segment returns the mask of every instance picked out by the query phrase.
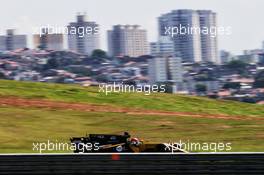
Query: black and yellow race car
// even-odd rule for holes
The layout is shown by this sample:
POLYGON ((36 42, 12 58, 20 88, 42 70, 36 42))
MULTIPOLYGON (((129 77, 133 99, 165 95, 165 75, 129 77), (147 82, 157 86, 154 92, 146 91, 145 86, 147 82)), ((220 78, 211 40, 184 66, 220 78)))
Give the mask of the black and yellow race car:
POLYGON ((90 134, 85 137, 72 137, 70 140, 75 149, 74 150, 75 153, 101 152, 107 152, 111 153, 118 152, 134 153, 147 152, 151 152, 155 153, 162 152, 185 152, 187 151, 183 150, 179 144, 155 143, 145 143, 144 141, 137 138, 131 138, 130 134, 126 132, 122 135, 102 134, 90 134))

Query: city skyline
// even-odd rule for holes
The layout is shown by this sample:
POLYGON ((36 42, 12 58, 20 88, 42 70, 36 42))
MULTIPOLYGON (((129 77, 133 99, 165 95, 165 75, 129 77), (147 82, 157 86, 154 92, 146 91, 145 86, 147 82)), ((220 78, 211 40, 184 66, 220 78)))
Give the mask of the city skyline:
MULTIPOLYGON (((158 33, 158 29, 157 18, 162 14, 178 9, 191 9, 198 10, 203 9, 215 11, 218 16, 218 25, 232 27, 232 34, 229 36, 219 36, 219 50, 225 49, 236 54, 241 53, 243 50, 261 48, 261 44, 264 39, 263 24, 257 22, 257 17, 262 15, 263 12, 261 8, 264 3, 259 0, 254 0, 254 3, 241 2, 237 0, 233 1, 214 1, 202 0, 197 3, 197 1, 190 0, 188 1, 176 0, 164 3, 160 1, 151 2, 151 6, 146 8, 149 3, 147 0, 143 1, 136 0, 132 2, 116 0, 111 2, 99 0, 97 1, 86 1, 80 0, 74 1, 75 3, 66 4, 60 0, 54 1, 46 0, 45 4, 41 4, 37 1, 28 0, 25 8, 21 9, 22 3, 24 3, 17 0, 11 0, 2 4, 0 14, 6 17, 1 19, 0 35, 4 34, 6 29, 15 28, 19 34, 33 35, 28 31, 33 27, 50 24, 53 25, 66 26, 69 22, 74 20, 77 12, 87 12, 88 20, 95 21, 101 26, 101 37, 100 41, 102 49, 107 50, 107 42, 106 31, 110 29, 113 25, 122 24, 137 24, 147 31, 149 42, 157 41, 158 33), (247 11, 254 8, 254 10, 249 13, 244 13, 247 11), (242 35, 245 42, 241 42, 241 37, 242 35), (62 6, 62 8, 58 11, 58 6, 62 6), (240 22, 243 18, 244 23, 240 22)), ((30 48, 32 48, 32 35, 28 39, 30 48)))

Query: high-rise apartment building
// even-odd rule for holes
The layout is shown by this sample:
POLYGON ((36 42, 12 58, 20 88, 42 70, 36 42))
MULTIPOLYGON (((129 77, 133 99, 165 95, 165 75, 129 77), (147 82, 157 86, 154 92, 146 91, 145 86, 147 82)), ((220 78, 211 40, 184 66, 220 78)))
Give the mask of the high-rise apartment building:
POLYGON ((113 29, 108 31, 108 54, 111 56, 125 56, 136 57, 149 54, 148 44, 147 39, 147 34, 146 30, 140 29, 141 28, 137 25, 116 25, 112 27, 114 28, 113 29))
POLYGON ((174 44, 170 37, 165 36, 161 36, 157 42, 151 42, 150 45, 150 54, 153 56, 161 56, 165 57, 170 56, 174 56, 175 53, 174 48, 174 44))
POLYGON ((88 21, 86 19, 86 15, 84 14, 78 14, 77 17, 77 22, 72 22, 67 26, 68 28, 68 43, 69 49, 80 53, 90 55, 94 50, 99 49, 100 49, 99 38, 99 26, 96 22, 88 21))
MULTIPOLYGON (((175 10, 170 13, 162 15, 158 20, 159 24, 159 32, 160 36, 168 36, 168 33, 166 33, 166 28, 176 28, 180 29, 180 27, 184 28, 191 27, 199 27, 199 17, 197 13, 195 11, 191 10, 175 10)), ((200 62, 202 58, 201 57, 201 46, 200 35, 198 34, 178 34, 171 37, 174 43, 175 53, 175 54, 183 59, 183 61, 190 62, 200 62)))
POLYGON ((63 34, 52 34, 54 33, 49 34, 47 29, 43 28, 45 29, 42 29, 42 34, 35 34, 33 37, 33 41, 35 49, 36 48, 48 50, 53 50, 58 51, 63 50, 63 34))
MULTIPOLYGON (((217 43, 217 33, 216 35, 210 34, 212 35, 208 34, 201 33, 201 44, 202 60, 205 62, 213 62, 219 64, 221 62, 219 57, 217 43)), ((198 10, 199 17, 200 23, 200 27, 201 29, 205 28, 209 29, 213 27, 216 27, 216 13, 211 11, 212 10, 198 10)))
POLYGON ((217 36, 213 36, 209 34, 204 34, 200 31, 205 27, 210 30, 211 27, 216 27, 216 15, 214 12, 207 10, 195 10, 184 9, 180 10, 174 10, 171 12, 163 15, 158 18, 159 28, 159 36, 170 36, 174 43, 175 53, 177 56, 181 57, 183 61, 188 62, 211 62, 218 63, 219 61, 217 47, 217 36), (172 36, 172 27, 175 34, 172 36), (170 28, 171 30, 167 30, 170 28))
POLYGON ((154 57, 156 58, 149 59, 148 62, 148 70, 149 82, 152 84, 159 82, 159 83, 163 82, 172 81, 170 82, 181 83, 183 80, 183 71, 182 67, 181 58, 177 57, 154 57))
POLYGON ((27 39, 26 35, 19 35, 15 34, 15 30, 13 29, 8 29, 7 32, 8 33, 4 36, 0 36, 0 51, 9 51, 21 48, 26 48, 27 46, 27 39))

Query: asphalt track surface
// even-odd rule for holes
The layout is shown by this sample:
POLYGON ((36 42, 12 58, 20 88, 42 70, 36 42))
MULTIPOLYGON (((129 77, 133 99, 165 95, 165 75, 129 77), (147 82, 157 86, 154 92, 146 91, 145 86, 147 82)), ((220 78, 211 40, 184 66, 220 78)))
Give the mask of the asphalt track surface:
POLYGON ((141 175, 145 174, 149 175, 160 174, 164 175, 165 174, 243 174, 247 175, 252 174, 264 174, 264 153, 225 153, 221 154, 209 153, 195 154, 197 153, 189 154, 112 154, 105 154, 12 154, 6 155, 4 154, 0 155, 0 174, 28 174, 26 175, 35 174, 85 174, 98 174, 102 175, 106 174, 110 175, 115 174, 130 174, 141 175))

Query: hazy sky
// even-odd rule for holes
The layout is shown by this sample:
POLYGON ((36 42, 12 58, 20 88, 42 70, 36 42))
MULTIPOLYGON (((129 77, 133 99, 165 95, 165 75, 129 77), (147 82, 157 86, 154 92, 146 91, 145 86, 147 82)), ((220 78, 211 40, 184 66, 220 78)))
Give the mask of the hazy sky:
POLYGON ((157 18, 160 14, 169 12, 174 9, 207 9, 215 11, 218 15, 218 25, 223 26, 232 26, 232 34, 228 36, 223 36, 219 37, 219 49, 224 49, 236 53, 241 53, 242 50, 247 49, 261 48, 264 37, 264 1, 262 0, 0 0, 0 33, 3 34, 7 28, 17 28, 19 33, 31 34, 33 27, 50 24, 51 25, 64 26, 71 22, 76 20, 75 15, 79 12, 86 12, 89 20, 95 21, 100 25, 101 31, 101 45, 102 49, 106 49, 106 30, 111 29, 112 25, 119 24, 138 24, 148 31, 148 41, 155 41, 157 38, 157 18))

